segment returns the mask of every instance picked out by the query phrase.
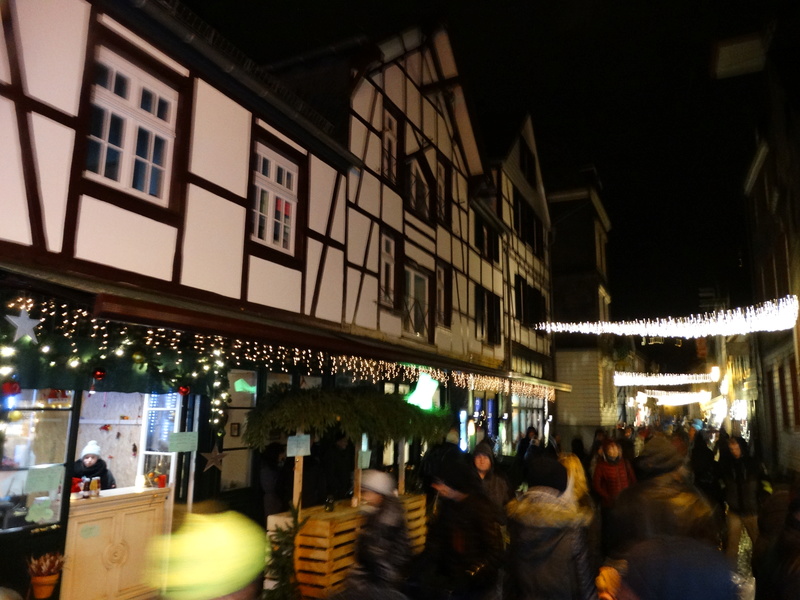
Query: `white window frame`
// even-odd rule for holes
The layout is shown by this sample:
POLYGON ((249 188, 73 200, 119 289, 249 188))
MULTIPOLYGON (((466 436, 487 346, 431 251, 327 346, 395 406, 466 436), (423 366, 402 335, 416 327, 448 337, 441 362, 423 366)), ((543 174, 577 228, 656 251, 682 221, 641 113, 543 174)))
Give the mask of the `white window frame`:
POLYGON ((145 469, 145 461, 148 456, 169 460, 169 467, 167 485, 173 485, 177 480, 177 453, 166 450, 148 450, 147 445, 148 433, 155 414, 169 412, 174 412, 173 426, 171 431, 162 431, 167 434, 165 440, 163 436, 161 440, 168 444, 168 433, 179 432, 182 419, 182 403, 178 392, 171 392, 163 395, 170 396, 174 406, 156 407, 151 407, 151 397, 157 395, 145 394, 142 409, 141 429, 139 443, 139 450, 137 458, 137 472, 135 485, 139 488, 148 487, 145 469))
POLYGON ((105 47, 100 47, 94 64, 101 64, 115 77, 121 75, 128 79, 127 97, 123 97, 99 84, 94 83, 91 103, 93 122, 96 111, 102 111, 102 133, 98 136, 91 125, 88 134, 89 146, 84 173, 87 178, 101 182, 161 206, 167 206, 169 202, 170 180, 175 142, 176 119, 179 94, 177 90, 105 47), (166 104, 166 114, 159 115, 152 113, 141 107, 142 92, 146 90, 152 94, 158 107, 160 100, 166 104), (119 144, 111 144, 108 138, 109 124, 113 117, 121 123, 119 144), (109 148, 119 154, 117 178, 107 176, 109 148), (145 168, 145 190, 134 188, 134 177, 137 172, 137 168, 145 168), (145 156, 137 156, 138 137, 143 132, 149 135, 145 156), (155 194, 150 188, 154 171, 160 173, 161 181, 155 194), (98 149, 97 162, 98 171, 91 170, 89 162, 93 155, 91 150, 94 146, 98 149), (154 161, 155 148, 159 143, 163 146, 160 151, 162 157, 160 163, 154 161))
POLYGON ((446 275, 445 268, 441 265, 436 265, 436 314, 437 324, 441 325, 445 325, 446 308, 446 275))
POLYGON ((425 218, 429 218, 430 214, 430 190, 421 168, 417 161, 412 161, 410 172, 410 199, 412 208, 425 218))
POLYGON ((405 293, 403 309, 403 327, 405 332, 421 337, 427 338, 428 330, 428 314, 429 310, 428 293, 430 283, 428 274, 405 265, 405 293), (418 293, 417 285, 420 281, 423 285, 422 294, 418 293), (422 310, 417 310, 418 305, 422 310))
POLYGON ((382 147, 382 161, 381 165, 382 173, 386 178, 395 183, 398 181, 398 123, 396 118, 388 109, 384 109, 383 114, 382 147))
POLYGON ((298 222, 297 213, 298 205, 297 190, 299 171, 298 165, 260 142, 256 142, 256 167, 254 175, 251 240, 290 255, 294 255, 298 222))
POLYGON ((381 304, 385 306, 394 307, 395 299, 394 285, 395 281, 396 247, 396 242, 394 238, 387 234, 381 234, 380 239, 380 262, 379 285, 379 300, 381 304))

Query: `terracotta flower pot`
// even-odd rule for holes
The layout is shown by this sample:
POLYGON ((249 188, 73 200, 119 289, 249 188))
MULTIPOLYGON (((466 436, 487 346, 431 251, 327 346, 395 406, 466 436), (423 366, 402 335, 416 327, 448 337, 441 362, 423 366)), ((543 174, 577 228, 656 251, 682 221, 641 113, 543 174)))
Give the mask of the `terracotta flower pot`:
POLYGON ((60 573, 57 573, 49 575, 41 575, 31 576, 31 584, 33 597, 38 600, 43 600, 51 597, 59 578, 60 573))

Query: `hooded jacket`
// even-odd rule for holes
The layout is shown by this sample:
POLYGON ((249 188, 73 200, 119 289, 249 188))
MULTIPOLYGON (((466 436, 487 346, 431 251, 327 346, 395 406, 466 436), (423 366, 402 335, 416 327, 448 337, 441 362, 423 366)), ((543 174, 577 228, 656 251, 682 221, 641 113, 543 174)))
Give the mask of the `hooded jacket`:
POLYGON ((73 477, 78 478, 87 477, 91 478, 96 477, 100 477, 101 489, 105 490, 115 488, 116 484, 114 476, 108 468, 106 463, 103 459, 98 458, 97 462, 89 468, 85 467, 82 460, 75 461, 73 469, 73 477))
POLYGON ((494 452, 488 444, 481 443, 475 448, 474 455, 482 454, 489 458, 491 465, 488 471, 481 480, 481 490, 491 501, 493 505, 497 510, 497 517, 501 524, 505 524, 505 506, 512 497, 511 491, 507 481, 504 477, 496 472, 496 466, 494 452))
POLYGON ((594 574, 590 569, 586 531, 591 519, 591 511, 577 506, 572 499, 552 488, 544 487, 532 487, 518 500, 512 500, 507 507, 510 540, 508 565, 511 577, 510 597, 519 600, 531 600, 543 598, 550 600, 582 600, 595 599, 594 574))

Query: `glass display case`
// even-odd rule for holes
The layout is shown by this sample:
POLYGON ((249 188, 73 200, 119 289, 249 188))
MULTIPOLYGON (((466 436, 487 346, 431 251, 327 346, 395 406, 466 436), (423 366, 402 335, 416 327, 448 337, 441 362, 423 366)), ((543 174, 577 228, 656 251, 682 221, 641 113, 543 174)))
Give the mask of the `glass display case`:
POLYGON ((39 390, 21 390, 15 394, 5 395, 0 410, 0 453, 2 457, 0 468, 0 530, 32 529, 60 522, 62 517, 62 505, 69 492, 65 487, 65 478, 68 455, 67 447, 72 417, 73 395, 71 391, 49 389, 39 390))

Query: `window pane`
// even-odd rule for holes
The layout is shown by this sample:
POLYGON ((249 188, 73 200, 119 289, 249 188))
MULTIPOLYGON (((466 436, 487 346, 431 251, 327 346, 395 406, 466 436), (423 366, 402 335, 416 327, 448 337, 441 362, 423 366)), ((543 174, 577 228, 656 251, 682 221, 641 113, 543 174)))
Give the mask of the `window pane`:
POLYGON ((284 183, 284 179, 285 169, 282 167, 278 166, 277 168, 276 179, 277 183, 283 185, 284 183))
POLYGON ((154 136, 153 154, 152 159, 152 163, 159 166, 164 166, 165 150, 166 145, 166 141, 162 138, 158 136, 154 136))
POLYGON ((162 98, 158 98, 158 106, 156 116, 160 119, 164 121, 169 121, 169 109, 170 103, 162 98))
POLYGON ((123 98, 128 98, 128 78, 123 75, 119 73, 116 73, 114 88, 113 92, 117 95, 123 98))
POLYGON ((99 142, 90 139, 88 144, 87 153, 86 169, 95 173, 99 173, 99 169, 101 146, 99 142))
POLYGON ((90 121, 90 135, 91 135, 97 138, 103 139, 104 126, 106 111, 100 107, 95 105, 92 105, 90 121))
POLYGON ((111 144, 118 147, 122 146, 124 123, 123 119, 116 115, 111 114, 109 126, 108 141, 111 144))
POLYGON ((286 174, 286 182, 285 186, 292 191, 293 187, 293 175, 292 173, 287 171, 286 174))
POLYGON ((270 177, 270 163, 269 159, 260 156, 261 166, 260 171, 263 176, 270 177))
POLYGON ((117 181, 119 181, 120 152, 113 148, 107 148, 105 167, 103 175, 108 178, 117 181))
POLYGON ((163 179, 162 175, 164 170, 153 166, 151 169, 151 174, 149 194, 155 197, 161 197, 161 183, 163 179))
POLYGON ((142 88, 140 107, 142 109, 149 113, 153 113, 153 108, 154 98, 153 93, 145 88, 142 88))
POLYGON ((150 132, 140 127, 138 130, 137 137, 136 150, 135 152, 137 157, 148 158, 149 156, 150 132))
POLYGON ((259 206, 258 211, 265 215, 268 213, 269 201, 269 195, 267 191, 261 189, 259 206))
POLYGON ((110 73, 108 67, 107 67, 101 63, 97 63, 95 66, 95 84, 107 89, 110 89, 109 85, 110 73))
POLYGON ((172 410, 162 410, 158 411, 149 411, 148 418, 145 451, 165 452, 169 450, 168 442, 169 434, 174 431, 174 425, 176 412, 172 410))
POLYGON ((257 224, 256 237, 259 239, 264 240, 266 237, 265 230, 266 232, 266 216, 262 214, 258 216, 257 220, 257 224))
POLYGON ((132 179, 132 187, 140 191, 145 191, 145 181, 147 174, 147 166, 145 162, 139 159, 134 162, 134 167, 132 179))
POLYGON ((168 393, 166 394, 152 394, 148 395, 148 408, 160 408, 177 409, 179 406, 178 394, 172 393, 168 393))

